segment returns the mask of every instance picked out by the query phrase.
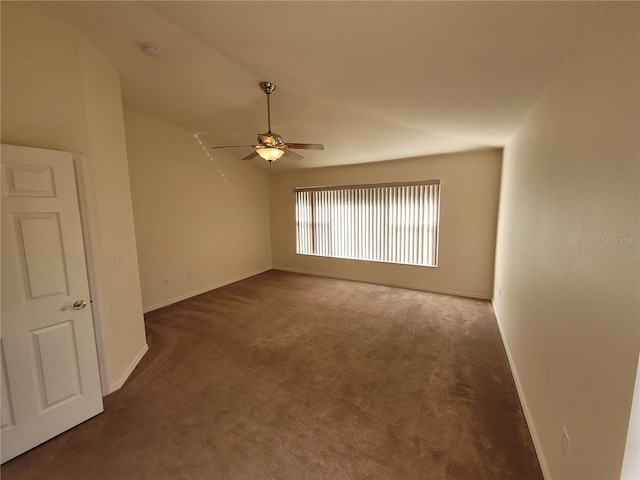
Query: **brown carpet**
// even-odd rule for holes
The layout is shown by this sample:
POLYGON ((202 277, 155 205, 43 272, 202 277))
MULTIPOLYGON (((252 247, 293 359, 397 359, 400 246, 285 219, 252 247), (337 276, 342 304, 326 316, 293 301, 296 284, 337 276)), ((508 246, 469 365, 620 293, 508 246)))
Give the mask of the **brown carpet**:
POLYGON ((2 466, 2 479, 227 479, 231 480, 288 479, 385 479, 543 479, 489 302, 396 288, 275 271, 269 272, 146 314, 149 351, 124 387, 105 398, 105 412, 2 466))

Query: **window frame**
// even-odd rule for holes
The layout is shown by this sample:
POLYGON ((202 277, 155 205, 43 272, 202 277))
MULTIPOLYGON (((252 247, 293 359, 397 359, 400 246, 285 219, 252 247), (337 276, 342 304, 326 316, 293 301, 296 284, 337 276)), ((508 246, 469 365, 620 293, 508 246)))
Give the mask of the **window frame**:
POLYGON ((441 189, 441 179, 419 181, 308 187, 295 187, 296 254, 305 255, 437 268, 439 260, 441 189), (350 235, 349 241, 336 241, 340 235, 350 235), (355 221, 360 222, 356 228, 345 226, 355 221), (317 195, 318 192, 337 192, 333 195, 317 195), (414 235, 406 235, 406 229, 415 229, 414 235), (337 216, 340 222, 336 228, 332 223, 337 216), (405 202, 404 210, 398 207, 398 202, 405 202), (412 202, 410 206, 405 205, 408 200, 412 202), (408 223, 410 216, 414 223, 408 223))

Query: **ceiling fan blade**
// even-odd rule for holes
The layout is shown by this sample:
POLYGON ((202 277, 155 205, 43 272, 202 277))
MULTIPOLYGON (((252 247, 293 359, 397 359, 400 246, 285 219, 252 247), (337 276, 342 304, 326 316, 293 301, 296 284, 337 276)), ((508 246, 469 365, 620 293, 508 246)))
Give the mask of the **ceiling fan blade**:
POLYGON ((212 149, 225 148, 253 148, 256 146, 252 145, 224 145, 222 146, 211 146, 212 149))
POLYGON ((283 148, 284 152, 283 156, 291 158, 297 160, 303 159, 304 157, 286 148, 283 148))
POLYGON ((320 144, 297 143, 296 143, 287 143, 286 148, 299 149, 323 150, 324 150, 324 145, 320 144))
POLYGON ((249 154, 242 158, 242 160, 249 160, 259 155, 258 154, 256 151, 253 151, 253 152, 249 154))

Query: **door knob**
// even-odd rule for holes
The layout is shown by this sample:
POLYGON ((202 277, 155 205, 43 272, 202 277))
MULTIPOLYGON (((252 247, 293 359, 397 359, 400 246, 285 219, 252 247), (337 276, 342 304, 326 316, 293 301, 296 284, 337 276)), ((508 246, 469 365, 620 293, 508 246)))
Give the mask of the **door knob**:
POLYGON ((78 300, 72 305, 74 306, 69 306, 62 308, 62 311, 71 310, 80 310, 84 309, 87 305, 87 302, 84 300, 78 300))

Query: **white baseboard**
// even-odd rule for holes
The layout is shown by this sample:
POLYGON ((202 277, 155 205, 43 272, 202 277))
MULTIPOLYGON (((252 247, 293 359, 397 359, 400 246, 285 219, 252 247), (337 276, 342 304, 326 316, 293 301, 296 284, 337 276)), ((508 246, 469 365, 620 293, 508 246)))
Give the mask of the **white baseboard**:
POLYGON ((541 468, 545 480, 553 480, 547 464, 540 439, 534 424, 532 416, 527 403, 526 398, 523 393, 523 389, 518 375, 510 348, 505 335, 501 321, 492 299, 492 306, 502 340, 507 356, 509 364, 516 387, 517 392, 530 433, 531 434, 534 446, 541 468))
POLYGON ((198 290, 179 296, 149 307, 144 307, 143 314, 178 302, 221 287, 263 273, 272 269, 271 266, 267 268, 261 269, 238 276, 198 290))
POLYGON ((143 347, 139 352, 121 377, 116 383, 109 385, 109 389, 108 394, 112 393, 122 387, 135 368, 148 350, 149 349, 148 344, 145 343, 143 347))
POLYGON ((319 272, 280 266, 273 266, 273 270, 278 270, 311 275, 355 281, 380 285, 424 291, 428 292, 452 295, 487 300, 491 300, 491 296, 467 292, 441 289, 429 288, 417 285, 381 281, 364 278, 319 272))

